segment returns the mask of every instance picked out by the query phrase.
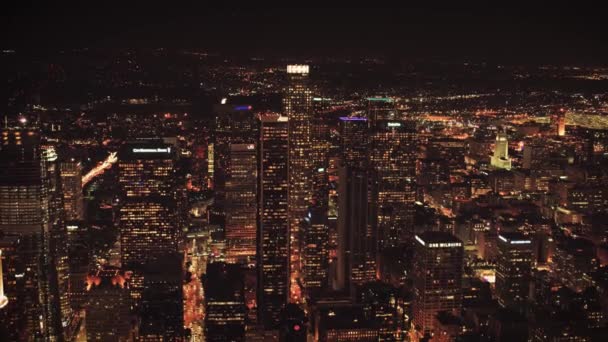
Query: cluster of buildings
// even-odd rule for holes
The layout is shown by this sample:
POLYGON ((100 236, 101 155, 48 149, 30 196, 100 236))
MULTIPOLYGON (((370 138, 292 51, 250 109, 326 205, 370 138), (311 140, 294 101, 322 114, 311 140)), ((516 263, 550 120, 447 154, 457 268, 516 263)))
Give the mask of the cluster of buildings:
POLYGON ((608 130, 566 125, 566 113, 555 109, 548 122, 482 114, 457 125, 447 118, 413 115, 393 96, 366 96, 347 101, 320 97, 307 65, 288 65, 281 109, 269 112, 228 98, 213 106, 213 125, 203 128, 185 113, 159 115, 147 121, 111 116, 102 127, 102 148, 115 153, 93 176, 85 177, 85 159, 74 152, 75 140, 69 143, 53 128, 24 120, 4 125, 0 145, 0 332, 9 340, 56 341, 85 339, 107 341, 271 341, 451 341, 455 340, 504 341, 590 341, 606 335, 607 247, 608 173, 604 172, 608 130), (103 234, 111 235, 106 245, 98 246, 103 234))

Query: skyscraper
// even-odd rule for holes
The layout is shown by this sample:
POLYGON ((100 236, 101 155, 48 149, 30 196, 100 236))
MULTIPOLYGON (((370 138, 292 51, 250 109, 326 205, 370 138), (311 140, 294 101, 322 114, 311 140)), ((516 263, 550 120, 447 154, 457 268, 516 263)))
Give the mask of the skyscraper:
POLYGON ((73 159, 69 159, 61 162, 60 167, 61 182, 66 220, 71 221, 78 221, 84 219, 84 206, 82 190, 82 166, 80 162, 73 159))
POLYGON ((207 341, 244 341, 245 333, 245 320, 246 312, 243 274, 240 267, 237 265, 221 263, 213 263, 208 266, 204 284, 205 292, 205 336, 207 341))
POLYGON ((340 145, 342 161, 342 165, 364 169, 366 169, 368 164, 369 132, 368 122, 366 118, 358 117, 340 117, 340 145))
POLYGON ((56 160, 56 155, 41 148, 39 131, 35 129, 8 128, 2 130, 2 142, 0 146, 0 230, 5 233, 19 235, 22 252, 18 254, 23 268, 23 296, 20 301, 24 311, 26 339, 43 338, 49 340, 58 340, 63 338, 60 286, 59 282, 65 274, 61 263, 65 261, 65 256, 56 254, 60 249, 61 229, 65 229, 61 215, 62 204, 57 195, 58 178, 49 179, 58 175, 53 172, 55 165, 48 165, 56 160))
POLYGON ((249 265, 255 264, 256 254, 256 234, 257 204, 256 200, 257 192, 257 153, 255 144, 230 144, 230 161, 231 165, 226 183, 226 224, 225 229, 227 244, 227 252, 226 259, 230 262, 239 262, 249 265))
POLYGON ((521 233, 517 232, 499 232, 497 243, 498 251, 497 255, 496 278, 496 288, 498 300, 500 305, 518 310, 523 310, 523 305, 527 299, 530 288, 531 271, 533 256, 533 251, 532 240, 521 233))
POLYGON ((354 167, 342 166, 339 173, 339 187, 338 191, 339 209, 338 220, 337 277, 335 285, 336 289, 345 289, 353 294, 356 286, 375 279, 376 270, 375 257, 376 245, 373 209, 370 197, 370 183, 366 170, 354 167))
POLYGON ((140 335, 149 338, 162 338, 180 341, 183 337, 183 330, 181 257, 178 253, 179 223, 179 213, 177 183, 179 179, 175 172, 173 147, 158 141, 139 141, 126 144, 119 153, 119 183, 122 193, 119 223, 120 233, 122 268, 133 272, 130 282, 131 295, 140 310, 140 335))
POLYGON ((259 190, 258 265, 259 274, 258 281, 258 310, 261 324, 267 329, 273 329, 277 327, 281 308, 287 303, 289 295, 289 246, 288 205, 288 185, 289 119, 283 116, 267 114, 261 116, 259 151, 259 190))
POLYGON ((370 158, 373 166, 377 192, 375 196, 377 200, 378 241, 380 248, 395 247, 413 240, 414 207, 416 188, 415 184, 417 152, 415 123, 391 117, 384 119, 377 119, 373 128, 371 153, 370 158))
POLYGON ((287 72, 288 82, 285 92, 283 104, 284 108, 284 114, 289 118, 289 187, 288 206, 290 245, 290 297, 292 301, 297 301, 298 291, 298 279, 300 275, 301 262, 300 243, 300 227, 306 214, 311 194, 311 185, 312 163, 310 158, 311 148, 312 92, 308 85, 309 65, 287 65, 287 72))
POLYGON ((491 165, 496 168, 511 170, 511 161, 508 154, 508 141, 506 131, 497 133, 494 150, 493 156, 491 158, 491 165))
POLYGON ((327 207, 318 206, 314 206, 309 209, 309 213, 305 220, 303 243, 302 251, 303 253, 302 278, 304 286, 308 295, 313 295, 326 285, 328 274, 328 253, 329 229, 327 221, 327 207))
POLYGON ((353 292, 355 285, 375 279, 375 224, 371 184, 368 169, 369 128, 367 119, 358 117, 340 117, 340 147, 342 159, 338 174, 338 215, 337 262, 334 285, 334 289, 343 289, 353 292))
POLYGON ((86 330, 87 340, 92 341, 127 341, 132 339, 131 332, 133 321, 131 314, 131 298, 129 292, 129 285, 128 276, 118 268, 110 267, 98 270, 88 275, 86 279, 86 330))
POLYGON ((424 332, 432 332, 434 327, 436 314, 441 311, 452 311, 456 312, 461 309, 462 299, 463 246, 459 239, 448 233, 436 231, 428 231, 415 236, 416 243, 415 247, 413 275, 414 287, 413 322, 424 332))
POLYGON ((148 261, 161 258, 177 252, 177 240, 178 228, 176 224, 175 212, 176 206, 173 190, 174 186, 173 168, 174 162, 174 154, 170 146, 157 142, 140 142, 128 144, 120 151, 119 174, 119 182, 122 192, 122 204, 119 221, 121 245, 121 259, 123 268, 135 272, 131 287, 135 299, 140 298, 143 285, 141 270, 148 261))
POLYGON ((226 182, 230 171, 230 144, 254 144, 257 138, 257 124, 252 109, 252 105, 234 104, 219 104, 214 106, 215 120, 215 128, 213 134, 213 146, 210 152, 213 158, 213 186, 216 199, 222 206, 224 202, 226 182))

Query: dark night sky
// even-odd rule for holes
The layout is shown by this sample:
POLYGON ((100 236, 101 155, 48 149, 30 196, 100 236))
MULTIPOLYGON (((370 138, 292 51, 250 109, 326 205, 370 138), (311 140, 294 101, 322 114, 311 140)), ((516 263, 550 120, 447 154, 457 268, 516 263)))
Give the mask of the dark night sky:
POLYGON ((494 60, 507 62, 556 63, 583 63, 604 64, 608 63, 608 44, 605 24, 598 9, 576 9, 570 8, 466 9, 454 7, 450 9, 405 8, 282 8, 278 9, 260 8, 213 9, 205 8, 153 8, 132 6, 111 11, 79 8, 29 7, 22 6, 8 11, 2 21, 5 47, 179 47, 198 47, 225 50, 238 54, 247 51, 295 55, 374 54, 411 58, 439 57, 453 59, 494 60), (94 13, 113 14, 108 16, 94 13))

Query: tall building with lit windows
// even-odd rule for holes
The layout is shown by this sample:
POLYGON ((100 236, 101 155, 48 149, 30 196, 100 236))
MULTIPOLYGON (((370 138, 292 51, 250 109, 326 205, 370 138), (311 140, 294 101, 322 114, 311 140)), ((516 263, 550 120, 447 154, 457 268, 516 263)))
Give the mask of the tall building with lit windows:
POLYGON ((500 232, 498 235, 497 245, 496 288, 498 301, 501 306, 508 307, 518 310, 523 310, 526 301, 530 290, 531 270, 533 259, 533 247, 532 240, 523 234, 518 232, 500 232))
POLYGON ((394 112, 390 112, 389 117, 375 119, 371 141, 372 147, 370 157, 373 166, 376 185, 378 237, 379 248, 395 247, 413 239, 414 207, 416 188, 415 178, 416 174, 417 149, 416 140, 416 123, 399 119, 394 112))
POLYGON ((314 169, 321 167, 326 168, 328 167, 328 159, 331 146, 330 137, 330 120, 334 118, 327 115, 331 102, 330 98, 315 97, 312 99, 313 107, 313 115, 311 121, 311 150, 310 154, 311 164, 314 169))
POLYGON ((84 219, 84 205, 82 189, 82 166, 79 160, 69 159, 70 160, 65 160, 60 163, 61 186, 62 188, 63 198, 66 220, 71 221, 79 221, 84 219))
POLYGON ((437 314, 442 311, 458 312, 461 308, 462 300, 463 248, 462 242, 454 236, 448 233, 436 231, 428 231, 415 236, 415 245, 413 275, 414 294, 413 311, 413 323, 425 333, 433 331, 437 314))
POLYGON ((230 144, 230 169, 226 184, 226 221, 225 230, 227 245, 226 259, 230 262, 239 262, 248 265, 254 265, 256 260, 257 180, 257 150, 255 144, 230 144))
POLYGON ((511 170, 511 162, 510 158, 508 154, 508 140, 506 132, 497 133, 493 155, 491 157, 491 165, 496 168, 500 169, 504 169, 511 170))
POLYGON ((256 142, 258 133, 257 132, 258 128, 252 105, 242 104, 223 103, 214 106, 215 122, 215 126, 213 132, 213 143, 209 151, 212 158, 213 187, 216 199, 221 206, 224 203, 226 182, 229 176, 230 168, 230 144, 252 144, 256 142))
POLYGON ((281 308, 288 303, 290 278, 289 267, 289 240, 288 209, 289 177, 288 172, 289 140, 289 119, 284 116, 270 114, 260 115, 259 168, 259 183, 258 190, 259 210, 258 233, 258 305, 259 321, 267 329, 275 329, 279 323, 281 308))
POLYGON ((122 268, 132 272, 130 283, 131 295, 136 306, 140 307, 140 336, 158 336, 179 340, 183 337, 183 315, 180 304, 182 300, 181 285, 181 263, 178 251, 179 228, 177 194, 177 177, 175 173, 175 152, 173 146, 157 141, 138 141, 125 144, 119 152, 119 183, 121 190, 119 220, 122 268), (163 307, 164 314, 161 318, 156 311, 163 307), (158 333, 159 326, 166 327, 166 332, 158 333), (160 274, 160 270, 167 270, 160 274))
POLYGON ((26 339, 43 338, 50 341, 55 341, 64 339, 62 321, 70 313, 61 311, 67 307, 61 305, 68 303, 66 293, 61 292, 67 280, 66 257, 61 251, 62 232, 65 228, 62 213, 62 207, 56 161, 57 157, 52 148, 42 148, 39 130, 31 128, 6 128, 1 131, 0 160, 0 231, 5 234, 14 234, 19 236, 19 245, 18 261, 22 268, 20 274, 19 305, 23 307, 23 322, 26 333, 22 338, 26 339))
POLYGON ((311 122, 313 114, 312 97, 312 91, 308 85, 309 65, 287 65, 287 72, 288 81, 283 100, 284 114, 289 118, 289 186, 288 207, 290 242, 290 297, 292 301, 298 301, 298 281, 301 271, 300 228, 306 214, 311 194, 311 176, 312 172, 311 147, 311 122))
POLYGON ((368 119, 361 117, 340 117, 340 141, 341 161, 343 165, 365 169, 366 169, 368 164, 369 142, 369 132, 368 119))

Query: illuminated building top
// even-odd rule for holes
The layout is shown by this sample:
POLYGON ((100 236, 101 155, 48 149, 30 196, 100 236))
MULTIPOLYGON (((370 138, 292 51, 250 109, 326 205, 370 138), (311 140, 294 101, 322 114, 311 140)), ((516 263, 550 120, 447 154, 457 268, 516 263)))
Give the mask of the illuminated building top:
POLYGON ((287 68, 287 73, 290 74, 308 74, 309 72, 309 66, 307 65, 288 65, 287 68))

